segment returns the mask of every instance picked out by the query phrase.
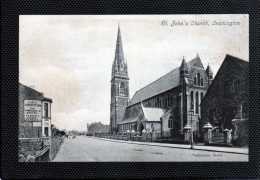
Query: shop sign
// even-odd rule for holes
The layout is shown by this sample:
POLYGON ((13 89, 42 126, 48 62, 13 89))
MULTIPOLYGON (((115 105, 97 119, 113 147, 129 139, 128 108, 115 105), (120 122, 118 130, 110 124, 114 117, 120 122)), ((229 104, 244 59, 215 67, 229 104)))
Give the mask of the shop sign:
POLYGON ((25 121, 41 121, 41 111, 42 105, 40 100, 24 100, 24 117, 25 121))

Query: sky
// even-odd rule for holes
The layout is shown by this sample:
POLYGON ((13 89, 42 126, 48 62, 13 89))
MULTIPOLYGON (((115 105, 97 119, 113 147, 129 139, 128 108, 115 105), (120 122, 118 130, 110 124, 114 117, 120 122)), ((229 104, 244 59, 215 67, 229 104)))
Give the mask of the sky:
POLYGON ((53 100, 52 107, 52 123, 57 127, 63 129, 85 131, 87 123, 98 122, 109 124, 110 116, 110 85, 112 65, 114 59, 118 24, 120 24, 124 54, 128 65, 130 97, 139 89, 179 66, 183 57, 188 61, 199 55, 205 68, 209 63, 215 76, 227 53, 247 61, 249 60, 249 36, 248 15, 242 15, 19 15, 19 82, 34 88, 53 100))

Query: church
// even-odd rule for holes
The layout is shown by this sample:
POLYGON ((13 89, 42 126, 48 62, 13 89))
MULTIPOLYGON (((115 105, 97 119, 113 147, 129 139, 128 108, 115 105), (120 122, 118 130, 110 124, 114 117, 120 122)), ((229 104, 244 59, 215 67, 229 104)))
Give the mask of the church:
POLYGON ((198 54, 192 59, 188 61, 183 57, 180 61, 180 65, 158 79, 135 92, 132 98, 129 97, 129 80, 127 63, 124 57, 122 39, 120 29, 118 26, 115 55, 114 61, 112 67, 111 90, 110 119, 110 132, 113 134, 128 132, 134 132, 142 136, 143 133, 148 132, 152 132, 155 137, 173 137, 184 138, 185 127, 189 126, 193 126, 194 137, 200 137, 199 131, 201 116, 201 110, 200 105, 201 101, 213 79, 213 74, 209 64, 206 69, 205 69, 198 54))

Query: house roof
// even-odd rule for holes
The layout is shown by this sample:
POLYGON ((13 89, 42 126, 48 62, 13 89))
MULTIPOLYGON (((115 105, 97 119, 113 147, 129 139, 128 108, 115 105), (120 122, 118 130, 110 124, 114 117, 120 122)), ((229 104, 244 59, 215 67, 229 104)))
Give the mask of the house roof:
MULTIPOLYGON (((131 105, 135 104, 152 97, 179 86, 180 84, 180 67, 174 69, 168 73, 156 80, 146 86, 135 92, 135 93, 131 100, 129 105, 131 105)), ((204 68, 201 62, 200 57, 197 55, 196 57, 187 63, 189 69, 195 66, 204 68)))
POLYGON ((27 89, 29 91, 34 93, 38 95, 41 100, 43 100, 48 101, 52 103, 52 99, 47 97, 45 97, 43 93, 36 90, 31 87, 25 85, 19 82, 19 87, 27 89))

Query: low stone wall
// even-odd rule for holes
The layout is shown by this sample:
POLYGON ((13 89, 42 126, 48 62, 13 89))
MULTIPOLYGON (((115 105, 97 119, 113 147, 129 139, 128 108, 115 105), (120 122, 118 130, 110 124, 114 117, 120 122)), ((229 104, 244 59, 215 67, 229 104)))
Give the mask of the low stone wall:
MULTIPOLYGON (((43 155, 48 157, 49 153, 49 149, 50 147, 47 141, 49 141, 49 138, 19 138, 18 143, 18 155, 19 159, 17 160, 20 162, 34 162, 39 160, 43 158, 39 157, 43 155)), ((48 159, 44 158, 46 162, 48 159)))
POLYGON ((243 120, 245 121, 236 121, 238 122, 234 123, 235 129, 234 127, 233 133, 232 144, 234 144, 236 146, 247 146, 248 144, 248 120, 243 120))

